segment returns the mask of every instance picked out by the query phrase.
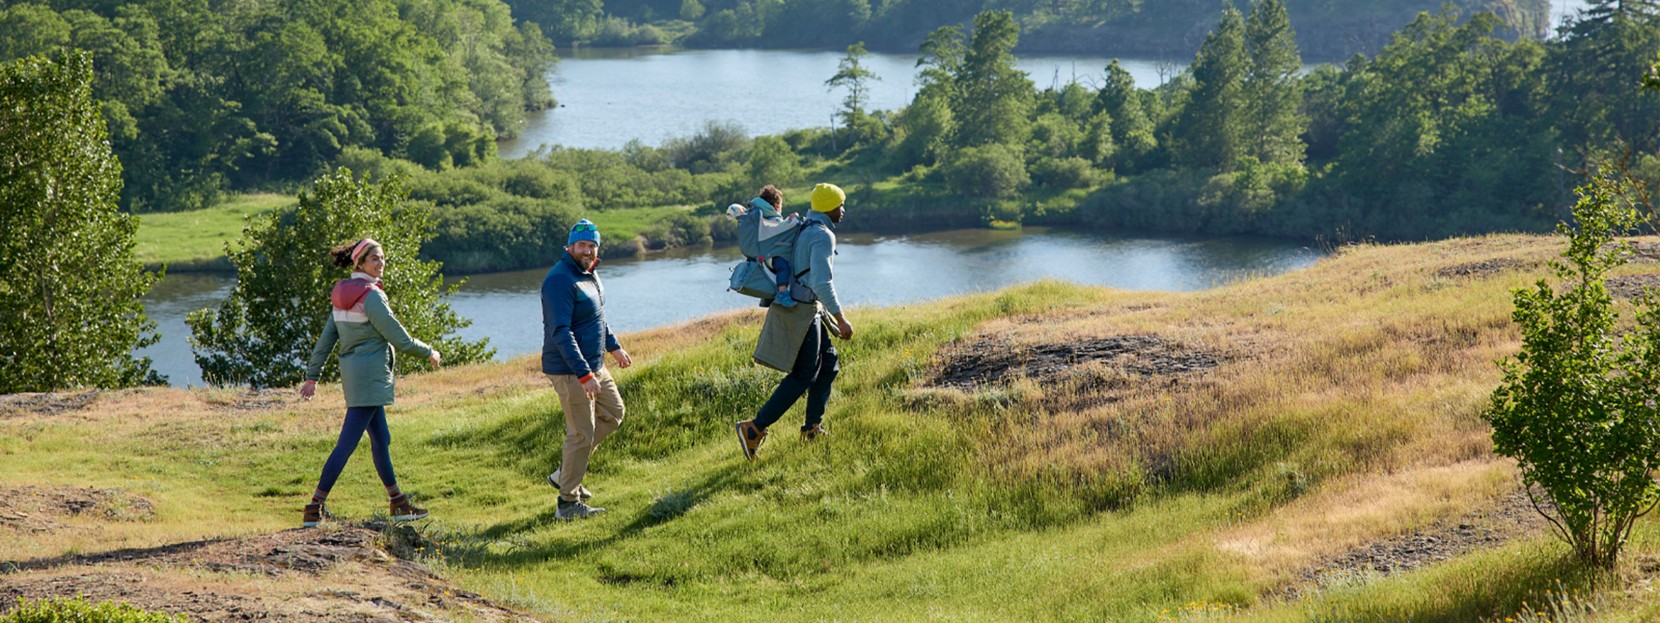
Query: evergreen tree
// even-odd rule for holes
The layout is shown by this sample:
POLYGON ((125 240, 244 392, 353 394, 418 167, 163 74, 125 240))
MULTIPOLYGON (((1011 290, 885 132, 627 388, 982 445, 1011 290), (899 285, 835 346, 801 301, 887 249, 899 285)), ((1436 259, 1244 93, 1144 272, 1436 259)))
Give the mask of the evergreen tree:
POLYGON ((133 350, 156 342, 155 325, 146 318, 139 299, 160 276, 144 271, 134 257, 136 219, 117 210, 122 170, 111 149, 99 108, 92 96, 92 56, 77 52, 49 60, 35 55, 0 66, 0 166, 0 264, 0 393, 54 390, 82 386, 113 387, 165 381, 149 368, 149 358, 133 358, 133 350))
POLYGON ((1245 152, 1263 163, 1301 163, 1306 150, 1300 137, 1307 122, 1299 115, 1302 97, 1298 80, 1301 59, 1283 0, 1259 0, 1253 7, 1245 28, 1245 45, 1250 64, 1244 83, 1244 94, 1247 120, 1244 137, 1245 152))
POLYGON ((1108 65, 1104 83, 1096 97, 1095 110, 1104 113, 1110 121, 1111 141, 1116 148, 1112 163, 1119 169, 1136 169, 1158 146, 1155 134, 1155 125, 1144 107, 1141 92, 1136 86, 1132 75, 1115 59, 1108 65))
POLYGON ((1218 28, 1207 36, 1189 71, 1194 84, 1189 100, 1178 115, 1171 130, 1174 158, 1188 166, 1230 172, 1246 152, 1245 135, 1246 104, 1243 90, 1249 64, 1245 49, 1244 20, 1238 11, 1230 7, 1225 10, 1218 28))
MULTIPOLYGON (((423 202, 403 204, 406 194, 397 176, 378 184, 356 180, 347 169, 320 177, 311 193, 301 193, 298 207, 258 217, 247 226, 243 245, 226 249, 239 277, 229 297, 217 310, 201 309, 187 316, 195 358, 207 382, 216 385, 250 385, 256 388, 287 386, 300 382, 315 341, 322 332, 330 309, 329 296, 334 281, 348 276, 348 271, 332 267, 326 252, 335 245, 368 236, 381 243, 389 258, 383 284, 398 318, 412 335, 435 345, 448 361, 457 364, 487 360, 494 354, 485 341, 467 342, 454 334, 471 323, 451 310, 443 298, 457 290, 459 283, 444 289, 438 262, 417 259, 422 244, 434 236, 431 209, 423 202)), ((397 359, 398 374, 420 370, 424 362, 408 357, 397 359)), ((324 368, 324 380, 339 378, 337 365, 324 368)))
POLYGON ((961 67, 964 53, 963 34, 959 27, 953 25, 938 28, 931 32, 919 47, 921 55, 916 62, 918 91, 909 105, 895 115, 893 147, 889 151, 890 163, 901 171, 917 165, 936 163, 948 147, 955 132, 956 122, 951 106, 957 98, 955 76, 961 67))
POLYGON ((1567 143, 1597 148, 1620 142, 1632 145, 1651 145, 1660 140, 1660 97, 1630 97, 1629 76, 1642 74, 1660 51, 1660 3, 1652 0, 1591 0, 1579 20, 1567 26, 1549 56, 1546 73, 1556 97, 1552 103, 1552 111, 1567 143))
POLYGON ((998 144, 1020 150, 1030 133, 1030 121, 1033 105, 1034 86, 1028 77, 1014 67, 1012 50, 1018 42, 1019 28, 1010 11, 985 11, 975 16, 973 33, 961 66, 955 76, 957 99, 952 106, 953 114, 959 121, 954 138, 956 147, 967 147, 998 144))
POLYGON ((862 66, 861 60, 869 55, 862 41, 848 47, 845 55, 839 64, 837 73, 824 83, 830 89, 844 87, 848 90, 840 114, 846 126, 851 127, 857 126, 866 115, 864 107, 868 100, 869 81, 880 80, 879 76, 862 66))

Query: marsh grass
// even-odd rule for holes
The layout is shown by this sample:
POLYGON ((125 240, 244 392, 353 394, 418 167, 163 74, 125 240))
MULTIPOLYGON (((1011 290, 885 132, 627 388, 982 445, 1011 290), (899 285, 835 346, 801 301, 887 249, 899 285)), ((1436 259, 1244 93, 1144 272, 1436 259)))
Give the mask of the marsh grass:
MULTIPOLYGON (((1478 412, 1499 376, 1493 362, 1517 347, 1506 292, 1540 275, 1525 269, 1448 283, 1436 270, 1489 257, 1535 264, 1558 251, 1551 239, 1496 235, 1424 245, 1353 247, 1304 271, 1193 293, 1130 293, 1048 282, 917 305, 851 311, 857 339, 837 343, 844 365, 827 418, 831 436, 809 444, 795 438, 801 406, 786 415, 752 464, 735 450, 731 422, 752 416, 779 377, 748 362, 762 315, 749 309, 625 337, 637 364, 616 374, 629 407, 624 426, 596 455, 587 484, 609 512, 582 522, 558 522, 545 476, 556 463, 563 432, 556 400, 532 357, 410 376, 389 411, 399 480, 434 517, 418 525, 419 559, 481 592, 555 620, 1210 620, 1504 620, 1566 586, 1576 604, 1641 611, 1651 602, 1581 577, 1551 542, 1533 537, 1392 577, 1358 576, 1315 586, 1294 603, 1278 597, 1319 560, 1486 506, 1515 487, 1512 467, 1494 457, 1478 412), (1219 355, 1222 365, 1193 375, 1143 375, 1097 361, 1056 374, 962 389, 927 385, 950 346, 994 336, 1014 347, 1139 334, 1219 355)), ((0 418, 0 482, 120 483, 157 506, 152 521, 110 524, 111 533, 47 533, 0 553, 14 559, 212 534, 292 528, 339 425, 340 388, 326 385, 312 402, 288 400, 245 411, 225 390, 146 390, 103 398, 74 414, 0 418)), ((364 455, 355 458, 330 499, 331 508, 353 520, 385 514, 385 499, 364 455)), ((1647 521, 1631 547, 1638 556, 1660 551, 1647 521)))

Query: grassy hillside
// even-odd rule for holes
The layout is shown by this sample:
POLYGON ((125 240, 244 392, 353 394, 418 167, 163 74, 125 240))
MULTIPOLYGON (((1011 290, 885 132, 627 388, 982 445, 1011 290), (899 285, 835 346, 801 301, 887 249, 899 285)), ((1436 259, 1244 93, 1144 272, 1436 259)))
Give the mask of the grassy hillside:
MULTIPOLYGON (((637 366, 617 374, 630 410, 622 430, 601 449, 587 484, 610 513, 577 524, 553 521, 554 494, 541 480, 557 460, 562 431, 555 398, 530 358, 408 377, 390 414, 399 479, 434 515, 419 525, 414 557, 462 587, 548 621, 1046 620, 1635 621, 1660 617, 1660 600, 1648 590, 1660 565, 1660 530, 1643 521, 1619 576, 1594 581, 1565 560, 1565 551, 1516 508, 1514 464, 1494 457, 1479 413, 1499 376, 1493 362, 1516 348, 1508 291, 1537 279, 1560 247, 1554 238, 1497 236, 1420 245, 1353 247, 1300 272, 1195 293, 1131 293, 1048 282, 922 305, 851 311, 858 334, 840 347, 844 366, 828 416, 829 440, 808 444, 794 438, 800 407, 785 417, 752 465, 739 456, 729 426, 754 412, 778 377, 747 362, 761 318, 757 310, 624 337, 637 366), (1452 549, 1414 546, 1477 532, 1489 536, 1452 549)), ((25 561, 24 579, 43 573, 25 562, 293 529, 338 427, 342 403, 337 385, 307 403, 288 392, 158 389, 0 398, 0 561, 25 561), (83 513, 40 525, 6 518, 5 501, 26 487, 108 489, 149 512, 83 513)), ((338 484, 330 504, 350 521, 384 512, 384 499, 363 449, 338 484)), ((256 574, 206 567, 196 572, 205 590, 259 594, 267 580, 256 574)), ((1653 263, 1629 266, 1621 273, 1660 272, 1653 263)))
POLYGON ((139 227, 137 233, 136 258, 147 267, 154 268, 164 265, 171 271, 233 270, 225 253, 226 244, 241 240, 247 217, 295 205, 296 197, 269 193, 236 196, 217 206, 201 210, 139 215, 139 227))

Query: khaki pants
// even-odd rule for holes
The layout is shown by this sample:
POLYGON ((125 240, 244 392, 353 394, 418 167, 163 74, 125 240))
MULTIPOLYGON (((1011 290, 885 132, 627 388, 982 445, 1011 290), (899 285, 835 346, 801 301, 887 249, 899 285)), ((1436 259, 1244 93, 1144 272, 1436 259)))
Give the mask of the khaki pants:
POLYGON ((547 375, 559 397, 565 420, 566 432, 560 468, 560 499, 568 501, 578 500, 577 489, 583 482, 592 454, 602 441, 619 427, 623 419, 625 407, 614 380, 605 367, 594 372, 594 379, 600 386, 595 400, 587 399, 577 375, 547 375))

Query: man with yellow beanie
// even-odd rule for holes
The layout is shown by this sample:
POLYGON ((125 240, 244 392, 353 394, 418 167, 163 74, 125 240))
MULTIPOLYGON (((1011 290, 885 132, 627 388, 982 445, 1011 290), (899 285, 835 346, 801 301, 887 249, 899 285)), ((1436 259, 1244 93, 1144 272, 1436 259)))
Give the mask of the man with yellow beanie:
POLYGON ((795 245, 793 264, 798 272, 792 291, 798 304, 788 308, 775 305, 770 307, 753 357, 756 363, 788 373, 753 419, 737 422, 735 426, 741 449, 746 459, 753 460, 770 427, 805 393, 808 397, 805 423, 801 429, 801 440, 812 441, 827 434, 822 420, 833 383, 839 371, 838 354, 830 341, 827 326, 833 321, 835 334, 844 340, 852 338, 853 329, 841 310, 834 284, 832 267, 836 244, 833 228, 845 215, 845 192, 834 184, 820 183, 811 192, 811 209, 795 245))

